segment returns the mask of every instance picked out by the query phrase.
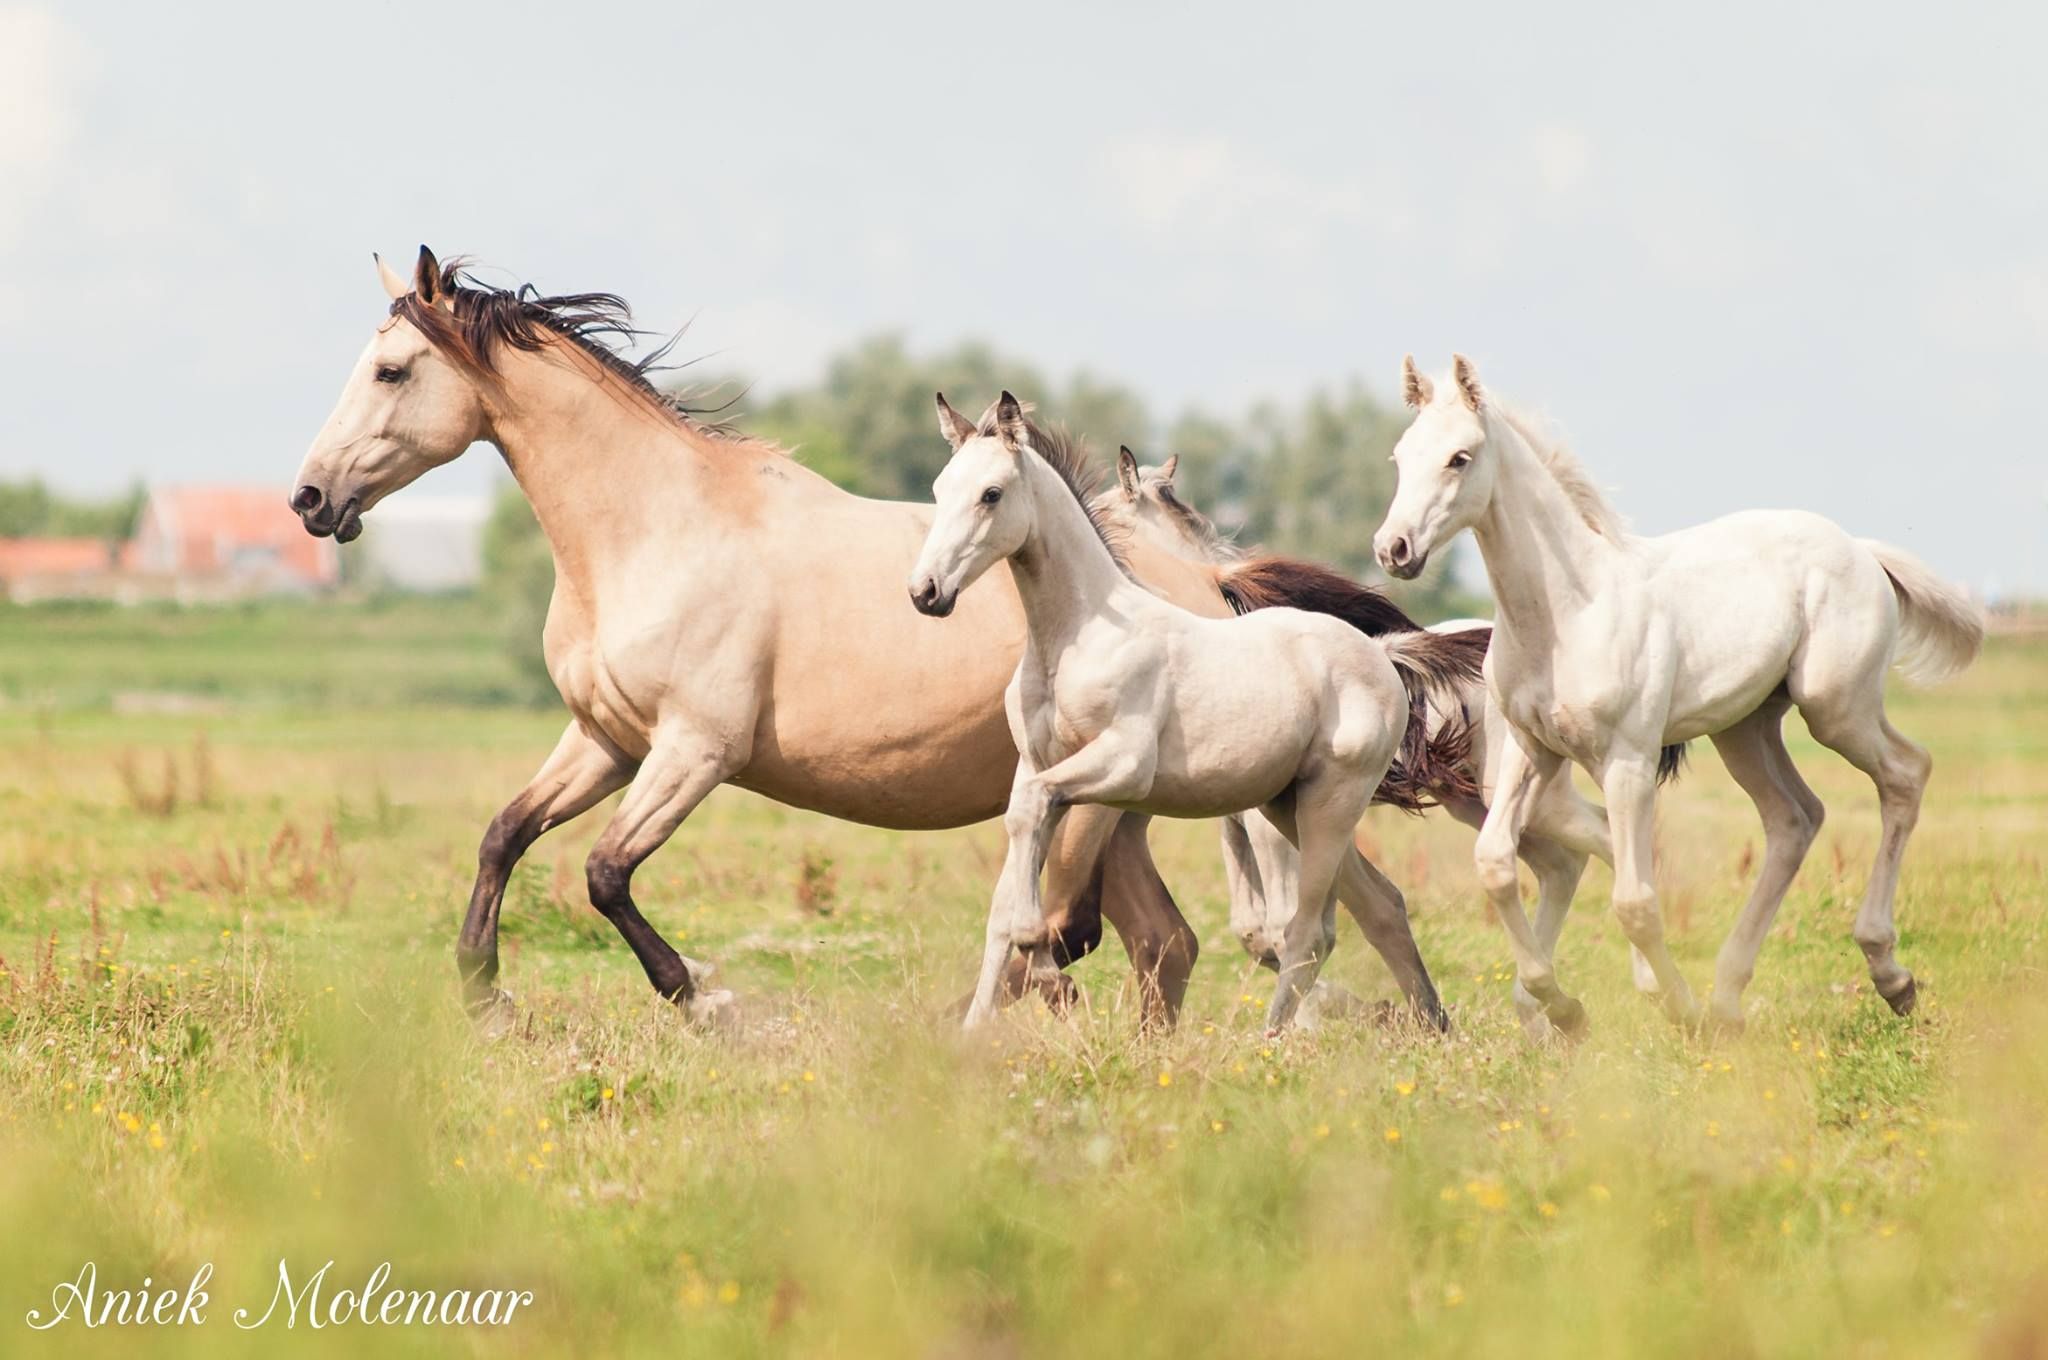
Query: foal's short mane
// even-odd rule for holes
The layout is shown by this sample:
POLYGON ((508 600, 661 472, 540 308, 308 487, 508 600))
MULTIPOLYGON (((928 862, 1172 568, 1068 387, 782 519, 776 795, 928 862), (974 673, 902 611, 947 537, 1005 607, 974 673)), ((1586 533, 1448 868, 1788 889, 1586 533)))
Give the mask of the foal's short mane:
POLYGON ((630 305, 618 295, 606 292, 542 295, 529 283, 507 290, 480 284, 468 271, 469 260, 456 257, 441 266, 439 290, 452 304, 447 310, 409 292, 392 301, 389 313, 414 325, 444 355, 477 379, 497 378, 496 350, 501 346, 524 352, 537 352, 552 338, 568 342, 622 383, 632 395, 691 432, 727 443, 772 446, 739 434, 721 424, 700 419, 706 413, 657 388, 648 375, 662 368, 674 339, 638 359, 627 358, 616 346, 646 334, 632 324, 630 305))
POLYGON ((1608 502, 1576 456, 1546 424, 1499 400, 1489 392, 1486 400, 1495 413, 1529 444, 1585 523, 1598 534, 1619 543, 1629 535, 1626 521, 1608 502))
MULTIPOLYGON (((1084 440, 1059 427, 1046 427, 1029 418, 1030 404, 1024 403, 1025 427, 1030 448, 1057 474, 1083 512, 1092 530, 1123 573, 1130 574, 1126 551, 1127 526, 1112 521, 1095 502, 1101 472, 1089 461, 1084 440)), ((993 404, 980 421, 976 434, 983 437, 1001 437, 993 404)))

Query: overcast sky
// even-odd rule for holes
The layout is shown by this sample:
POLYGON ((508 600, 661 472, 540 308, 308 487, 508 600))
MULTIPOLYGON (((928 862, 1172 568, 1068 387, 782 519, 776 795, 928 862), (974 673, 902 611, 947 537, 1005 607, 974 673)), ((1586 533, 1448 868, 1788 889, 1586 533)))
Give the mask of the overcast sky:
MULTIPOLYGON (((1659 532, 1743 506, 1804 506, 1911 549, 1978 590, 2048 593, 2048 438, 2038 411, 2048 348, 2048 6, 1623 6, 1566 18, 1533 4, 1261 5, 523 4, 0 4, 0 472, 93 492, 140 478, 288 480, 383 307, 368 254, 470 253, 545 288, 622 291, 652 327, 696 320, 685 346, 775 386, 812 377, 835 345, 886 328, 926 345, 983 335, 1058 372, 1084 366, 1135 383, 1163 416, 1194 402, 1222 412, 1362 373, 1388 393, 1404 350, 1436 369, 1462 348, 1496 389, 1554 415, 1639 529, 1659 532)), ((496 456, 482 449, 422 485, 449 492, 488 484, 496 456)))

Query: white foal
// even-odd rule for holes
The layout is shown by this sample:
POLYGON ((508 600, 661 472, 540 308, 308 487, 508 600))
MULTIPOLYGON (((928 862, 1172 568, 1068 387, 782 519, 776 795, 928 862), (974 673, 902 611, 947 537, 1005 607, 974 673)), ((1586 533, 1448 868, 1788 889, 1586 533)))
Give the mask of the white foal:
MULTIPOLYGON (((1204 565, 1206 587, 1235 612, 1280 605, 1338 614, 1375 637, 1420 628, 1380 592, 1311 563, 1244 552, 1179 495, 1174 485, 1177 456, 1156 467, 1142 466, 1127 447, 1119 453, 1117 485, 1096 498, 1095 508, 1128 534, 1134 565, 1157 565, 1138 553, 1151 547, 1204 565)), ((1589 857, 1612 863, 1605 811, 1585 800, 1567 778, 1560 778, 1535 805, 1517 848, 1537 883, 1536 933, 1547 949, 1555 945, 1589 857)), ((1223 821, 1223 843, 1233 931, 1250 955, 1267 968, 1277 965, 1277 945, 1294 910, 1294 851, 1261 816, 1233 816, 1223 821)), ((1453 723, 1472 733, 1469 767, 1427 791, 1450 815, 1477 831, 1485 820, 1491 773, 1498 768, 1507 729, 1481 678, 1476 676, 1429 700, 1431 732, 1453 723)), ((1536 1038, 1548 1038, 1551 1027, 1537 1003, 1517 984, 1514 999, 1524 1024, 1536 1038)), ((1483 648, 1491 626, 1486 620, 1462 619, 1431 625, 1431 632, 1470 632, 1483 648)), ((1638 986, 1654 994, 1655 983, 1646 960, 1634 955, 1638 986)), ((1139 573, 1148 583, 1169 578, 1170 572, 1155 570, 1139 573)), ((1332 996, 1337 1005, 1356 1004, 1356 999, 1332 996)))
POLYGON ((1981 648, 1983 619, 1963 593, 1896 548, 1851 537, 1828 520, 1800 511, 1747 511, 1654 539, 1629 534, 1569 454, 1484 390, 1463 356, 1437 385, 1404 364, 1404 397, 1418 415, 1395 449, 1399 489, 1374 543, 1379 563, 1393 575, 1412 579, 1438 544, 1471 527, 1483 556, 1499 609, 1485 669, 1489 689, 1510 726, 1475 860, 1510 938, 1522 986, 1567 1033, 1583 1025, 1584 1009, 1557 984, 1549 942, 1528 925, 1516 891, 1513 850, 1534 804, 1577 761, 1604 790, 1613 845, 1615 919, 1651 967, 1668 1014, 1686 1024, 1698 1019, 1691 993, 1667 950, 1654 884, 1652 837, 1659 758, 1672 745, 1707 735, 1762 817, 1767 845, 1761 874, 1718 958, 1708 1018, 1731 1030, 1742 1025, 1741 997, 1777 908, 1821 824, 1823 807, 1792 766, 1779 729, 1786 708, 1797 705, 1814 736, 1871 777, 1880 797, 1883 836, 1854 932, 1876 991, 1901 1015, 1914 1007, 1914 978, 1896 959, 1892 896, 1931 767, 1929 755, 1890 726, 1882 703, 1885 672, 1896 660, 1914 679, 1939 680, 1967 666, 1981 648))
MULTIPOLYGON (((1035 974, 1057 969, 1046 943, 1038 886, 1049 837, 1070 805, 1095 803, 1146 814, 1203 819, 1260 807, 1300 850, 1295 912, 1283 939, 1268 1029, 1286 1026, 1334 943, 1334 894, 1341 874, 1367 869, 1351 842, 1356 823, 1392 768, 1392 795, 1408 798, 1433 748, 1405 739, 1425 685, 1448 683, 1476 668, 1477 649, 1424 633, 1381 644, 1334 618, 1282 608, 1224 619, 1201 618, 1150 593, 1128 576, 1088 508, 1086 479, 1077 449, 1026 424, 1020 404, 1006 392, 977 427, 939 400, 940 424, 955 452, 935 483, 936 514, 908 584, 912 601, 925 614, 944 618, 964 591, 997 561, 1008 561, 1026 614, 1026 648, 1006 694, 1006 710, 1021 758, 1005 818, 1009 849, 991 906, 982 969, 965 1024, 971 1029, 991 1016, 1010 948, 1022 948, 1035 974)), ((1442 1029, 1442 1007, 1403 919, 1404 950, 1377 940, 1416 1012, 1442 1029)))

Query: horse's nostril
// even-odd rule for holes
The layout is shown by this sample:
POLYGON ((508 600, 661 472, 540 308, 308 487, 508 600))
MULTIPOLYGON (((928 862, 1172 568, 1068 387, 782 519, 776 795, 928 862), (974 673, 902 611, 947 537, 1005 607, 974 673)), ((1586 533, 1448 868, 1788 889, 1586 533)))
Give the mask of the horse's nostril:
POLYGON ((1399 536, 1389 545, 1389 556, 1392 562, 1398 565, 1407 562, 1411 555, 1411 551, 1409 541, 1406 536, 1399 536))
POLYGON ((291 501, 292 509, 301 514, 309 513, 319 508, 324 498, 322 492, 317 488, 310 485, 300 486, 291 501))

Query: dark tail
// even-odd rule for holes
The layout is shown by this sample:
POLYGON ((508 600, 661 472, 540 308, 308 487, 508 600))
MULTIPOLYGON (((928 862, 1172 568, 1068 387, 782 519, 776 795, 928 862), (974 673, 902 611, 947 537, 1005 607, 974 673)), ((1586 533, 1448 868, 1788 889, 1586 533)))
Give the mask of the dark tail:
POLYGON ((1218 589, 1237 614, 1280 605, 1338 617, 1370 636, 1380 637, 1395 633, 1423 631, 1419 625, 1381 592, 1359 583, 1330 568, 1312 562, 1280 556, 1261 556, 1227 567, 1218 576, 1218 589))
POLYGON ((1459 686, 1480 677, 1492 630, 1475 628, 1449 633, 1411 632, 1380 639, 1408 694, 1409 715, 1399 754, 1374 795, 1373 802, 1415 813, 1449 799, 1479 798, 1480 790, 1474 776, 1471 729, 1458 698, 1459 686), (1431 694, 1438 695, 1440 710, 1448 716, 1434 736, 1429 733, 1431 694))
POLYGON ((1675 781, 1683 771, 1687 761, 1688 748, 1686 743, 1681 742, 1666 746, 1661 749, 1658 763, 1656 781, 1659 786, 1675 781))
POLYGON ((1456 694, 1459 683, 1478 678, 1492 630, 1479 627, 1445 635, 1427 632, 1385 595, 1321 564, 1280 556, 1260 556, 1228 568, 1218 575, 1218 589, 1237 614, 1273 607, 1290 607, 1333 616, 1382 641, 1409 694, 1410 715, 1399 755, 1374 796, 1374 802, 1417 812, 1450 798, 1478 797, 1479 791, 1472 770, 1471 731, 1456 694), (1433 690, 1447 699, 1442 711, 1455 714, 1431 737, 1427 700, 1433 690))

